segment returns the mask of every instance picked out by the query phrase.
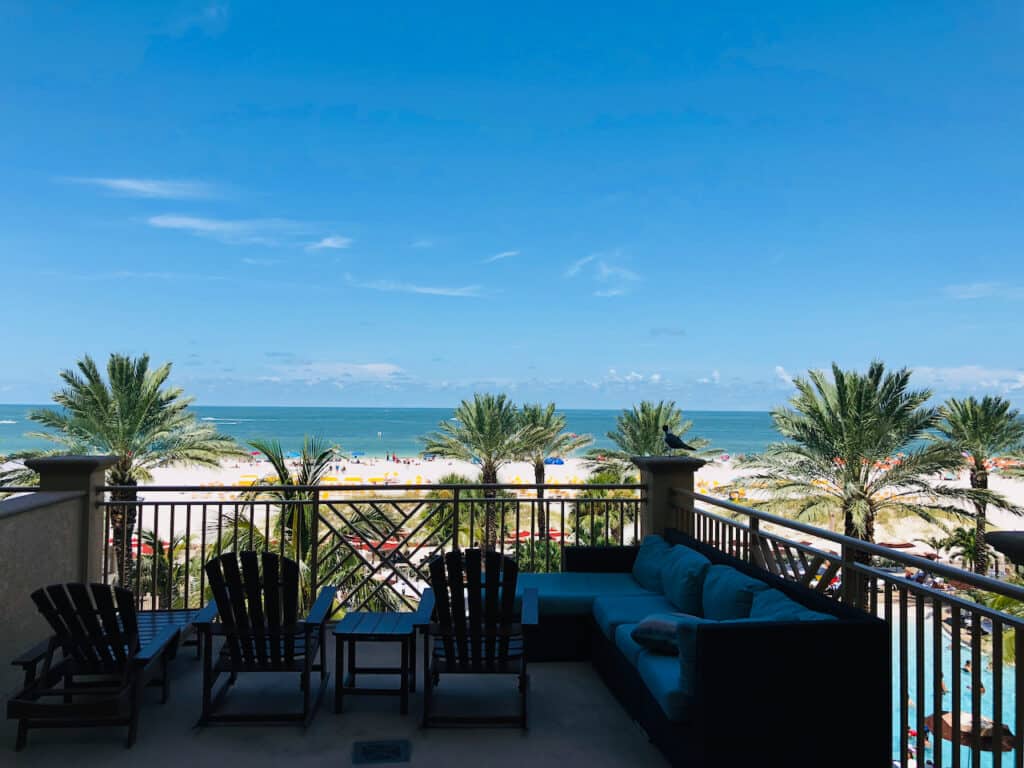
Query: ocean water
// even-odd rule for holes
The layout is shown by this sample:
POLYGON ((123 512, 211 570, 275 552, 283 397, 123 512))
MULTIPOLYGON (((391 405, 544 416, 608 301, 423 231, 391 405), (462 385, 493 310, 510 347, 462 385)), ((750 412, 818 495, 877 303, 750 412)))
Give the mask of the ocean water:
MULTIPOLYGON (((453 410, 441 408, 386 408, 198 406, 194 408, 197 416, 244 444, 255 438, 272 438, 280 440, 285 450, 294 450, 300 447, 304 434, 319 435, 347 452, 362 451, 371 456, 394 452, 400 455, 411 455, 423 449, 419 438, 453 416, 453 410)), ((725 411, 690 411, 683 415, 695 423, 688 435, 709 438, 714 447, 732 455, 761 451, 768 442, 779 439, 767 412, 725 411)), ((24 434, 37 428, 27 418, 27 411, 39 406, 23 405, 0 405, 0 455, 19 450, 46 446, 45 442, 28 437, 24 434)), ((569 431, 594 435, 596 447, 610 447, 611 443, 605 436, 614 426, 618 410, 565 409, 569 431)))

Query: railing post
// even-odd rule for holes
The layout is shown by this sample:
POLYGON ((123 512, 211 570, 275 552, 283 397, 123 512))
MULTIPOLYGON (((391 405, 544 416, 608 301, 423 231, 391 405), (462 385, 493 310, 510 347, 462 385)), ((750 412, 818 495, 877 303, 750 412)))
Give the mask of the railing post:
POLYGON ((640 470, 641 483, 645 486, 645 502, 641 506, 640 538, 651 533, 661 533, 668 528, 678 529, 690 535, 694 533, 694 508, 692 499, 684 499, 681 506, 676 506, 672 499, 672 490, 677 489, 694 491, 694 474, 707 463, 698 458, 678 456, 635 456, 630 459, 640 470))
POLYGON ((319 590, 318 569, 319 527, 319 488, 313 490, 312 503, 311 536, 309 557, 310 559, 310 572, 312 589, 309 597, 311 606, 316 599, 317 594, 319 590))
POLYGON ((748 528, 749 536, 747 561, 760 568, 767 570, 761 546, 761 541, 759 532, 760 528, 760 519, 751 515, 748 520, 748 528))
MULTIPOLYGON (((459 539, 460 531, 459 527, 460 523, 460 515, 459 508, 460 504, 459 497, 459 487, 453 488, 453 500, 452 498, 453 507, 452 519, 453 525, 453 551, 460 552, 460 544, 459 539)), ((470 536, 470 543, 472 546, 472 530, 470 536)))
POLYGON ((103 509, 99 504, 99 488, 105 484, 105 471, 117 461, 114 456, 58 456, 25 460, 26 466, 40 474, 40 491, 76 491, 84 493, 77 523, 78 552, 74 554, 80 565, 80 579, 86 582, 101 582, 103 578, 103 556, 106 545, 106 535, 103 509))
POLYGON ((862 608, 863 591, 861 587, 861 575, 855 568, 855 559, 856 553, 854 547, 844 542, 841 546, 841 559, 842 563, 841 580, 841 601, 855 608, 862 608))

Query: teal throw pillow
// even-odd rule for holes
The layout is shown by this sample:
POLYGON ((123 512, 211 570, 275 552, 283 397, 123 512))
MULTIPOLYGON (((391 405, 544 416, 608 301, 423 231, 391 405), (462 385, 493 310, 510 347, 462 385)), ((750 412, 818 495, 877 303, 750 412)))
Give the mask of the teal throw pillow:
POLYGON ((669 544, 660 536, 656 534, 650 534, 643 539, 633 566, 632 573, 633 577, 641 586, 650 591, 660 593, 662 588, 661 569, 665 557, 671 549, 669 544))

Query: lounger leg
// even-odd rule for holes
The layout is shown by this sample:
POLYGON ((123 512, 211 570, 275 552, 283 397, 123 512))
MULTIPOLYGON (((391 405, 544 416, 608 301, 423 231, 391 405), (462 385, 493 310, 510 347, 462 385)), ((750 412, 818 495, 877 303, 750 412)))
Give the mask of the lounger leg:
POLYGON ((415 630, 407 642, 410 668, 409 681, 409 690, 412 694, 416 692, 417 660, 417 655, 415 630))
POLYGON ((139 717, 142 706, 142 697, 143 687, 141 673, 133 683, 131 710, 128 733, 125 744, 126 748, 131 748, 135 743, 137 735, 139 717))
POLYGON ((28 723, 26 719, 19 719, 16 738, 15 751, 22 751, 26 745, 27 741, 28 723))
POLYGON ((161 659, 161 704, 166 704, 169 697, 169 660, 166 654, 161 659))
POLYGON ((429 726, 430 714, 430 709, 432 701, 431 656, 429 652, 429 645, 430 641, 428 632, 424 632, 424 657, 423 674, 424 678, 423 683, 423 707, 421 727, 426 728, 429 726))
POLYGON ((408 714, 409 690, 409 658, 408 647, 411 642, 407 639, 402 639, 401 644, 400 687, 401 691, 400 696, 400 713, 403 715, 408 714))

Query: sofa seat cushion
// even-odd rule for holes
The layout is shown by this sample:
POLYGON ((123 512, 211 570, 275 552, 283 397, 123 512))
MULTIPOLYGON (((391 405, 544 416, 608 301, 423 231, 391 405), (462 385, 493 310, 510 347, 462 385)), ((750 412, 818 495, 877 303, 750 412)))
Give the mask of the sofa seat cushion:
POLYGON ((691 682, 681 680, 679 660, 674 657, 645 652, 638 657, 637 669, 642 680, 669 720, 676 722, 691 720, 695 700, 690 690, 691 682))
POLYGON ((633 577, 643 587, 654 592, 660 592, 662 587, 662 580, 661 571, 667 556, 672 548, 662 537, 656 534, 649 534, 644 538, 638 551, 632 570, 633 577))
POLYGON ((661 614, 673 612, 674 607, 664 596, 650 594, 646 596, 610 596, 602 595, 593 601, 593 616, 599 628, 610 640, 614 639, 615 631, 618 626, 630 623, 635 624, 652 614, 661 614))
POLYGON ((718 620, 743 619, 749 617, 754 596, 758 592, 770 589, 769 585, 740 572, 730 566, 722 565, 712 565, 706 572, 702 595, 703 616, 709 619, 718 620))
POLYGON ((632 638, 632 632, 637 625, 631 623, 619 625, 616 629, 614 641, 615 645, 626 658, 633 667, 637 666, 640 655, 647 650, 632 638))
POLYGON ((640 586, 629 573, 602 573, 564 572, 543 574, 520 573, 517 580, 515 610, 520 610, 523 591, 528 588, 538 589, 539 615, 570 615, 587 616, 591 615, 594 599, 600 595, 645 597, 658 595, 640 586))
POLYGON ((673 613, 669 614, 651 614, 637 624, 633 632, 633 639, 651 652, 674 656, 679 655, 678 632, 679 624, 688 624, 693 620, 704 622, 702 618, 694 617, 684 613, 673 613))
POLYGON ((769 588, 754 595, 749 619, 776 621, 819 621, 836 620, 834 616, 810 609, 793 600, 777 589, 769 588))
POLYGON ((661 573, 661 591, 677 610, 692 615, 702 615, 702 595, 704 579, 711 564, 709 559, 699 552, 680 545, 675 545, 664 558, 661 573))

